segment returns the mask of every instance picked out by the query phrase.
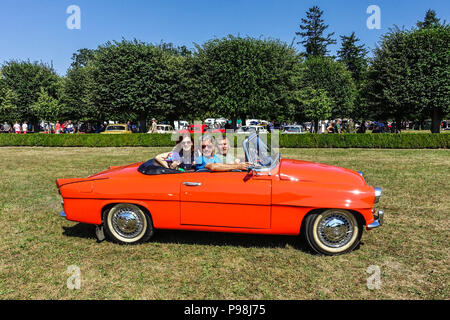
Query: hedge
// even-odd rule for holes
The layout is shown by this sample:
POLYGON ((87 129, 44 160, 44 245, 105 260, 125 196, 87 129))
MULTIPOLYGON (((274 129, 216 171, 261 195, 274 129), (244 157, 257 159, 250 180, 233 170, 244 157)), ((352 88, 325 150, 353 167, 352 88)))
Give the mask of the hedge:
MULTIPOLYGON (((419 149, 427 148, 434 149, 450 149, 450 134, 436 134, 428 133, 406 134, 307 134, 288 134, 280 135, 280 142, 278 146, 286 148, 374 148, 419 149)), ((41 134, 0 134, 0 146, 30 146, 53 147, 165 147, 175 146, 175 141, 171 141, 171 134, 120 134, 114 135, 92 134, 41 134)), ((266 138, 270 142, 270 136, 266 138)))

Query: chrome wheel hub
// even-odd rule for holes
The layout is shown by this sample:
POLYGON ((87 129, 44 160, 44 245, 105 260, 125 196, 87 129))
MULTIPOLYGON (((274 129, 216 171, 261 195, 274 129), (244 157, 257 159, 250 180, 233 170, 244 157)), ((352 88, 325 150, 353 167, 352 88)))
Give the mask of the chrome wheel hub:
POLYGON ((115 231, 121 236, 125 238, 134 238, 142 232, 143 228, 143 218, 140 213, 136 211, 133 208, 125 207, 114 212, 112 219, 112 224, 115 231))
POLYGON ((330 247, 337 248, 344 246, 350 241, 353 235, 353 224, 351 220, 347 217, 340 213, 330 213, 330 214, 322 218, 318 226, 318 230, 317 230, 319 238, 323 244, 330 247))

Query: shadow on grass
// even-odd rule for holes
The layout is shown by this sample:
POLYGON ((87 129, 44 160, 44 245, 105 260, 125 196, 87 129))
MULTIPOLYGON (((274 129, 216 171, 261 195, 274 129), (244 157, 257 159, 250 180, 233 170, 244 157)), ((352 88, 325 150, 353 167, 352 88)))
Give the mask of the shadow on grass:
MULTIPOLYGON (((287 245, 308 253, 313 253, 299 236, 264 235, 256 234, 225 233, 217 232, 191 231, 179 230, 155 230, 154 236, 150 239, 148 243, 193 245, 228 246, 250 248, 285 248, 287 245)), ((63 235, 70 237, 75 237, 89 239, 96 239, 95 232, 95 226, 88 224, 79 223, 70 227, 63 227, 63 235)))
POLYGON ((79 223, 71 227, 69 227, 63 226, 63 235, 70 237, 84 238, 87 239, 96 239, 95 232, 95 226, 90 224, 87 224, 79 223))

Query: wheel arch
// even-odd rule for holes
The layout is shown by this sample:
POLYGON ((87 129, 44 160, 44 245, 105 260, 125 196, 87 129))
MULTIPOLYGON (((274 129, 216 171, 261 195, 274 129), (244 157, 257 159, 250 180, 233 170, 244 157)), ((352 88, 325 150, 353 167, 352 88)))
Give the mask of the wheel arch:
POLYGON ((144 203, 140 201, 126 200, 114 200, 103 205, 100 212, 101 216, 101 221, 103 225, 103 221, 105 213, 107 212, 113 207, 118 204, 126 203, 129 204, 133 204, 137 206, 144 211, 145 214, 149 215, 150 218, 153 222, 153 218, 150 211, 144 203))
POLYGON ((305 223, 303 222, 305 221, 307 216, 309 216, 313 214, 319 214, 324 211, 331 209, 335 209, 346 210, 354 214, 358 222, 363 226, 366 224, 366 220, 361 212, 352 209, 334 208, 314 208, 309 211, 303 216, 300 227, 300 235, 304 234, 305 223))

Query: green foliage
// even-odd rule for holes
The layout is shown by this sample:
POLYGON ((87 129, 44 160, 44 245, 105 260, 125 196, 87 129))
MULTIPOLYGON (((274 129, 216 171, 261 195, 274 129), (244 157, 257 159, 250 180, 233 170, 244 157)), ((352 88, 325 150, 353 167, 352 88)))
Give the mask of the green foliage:
POLYGON ((176 104, 174 99, 176 95, 178 79, 183 62, 183 57, 163 48, 134 40, 130 41, 123 40, 119 42, 109 42, 99 47, 95 55, 91 70, 92 82, 91 96, 93 102, 101 113, 117 116, 131 113, 137 115, 141 122, 141 130, 145 132, 145 123, 149 116, 162 119, 173 119, 176 114, 176 104))
POLYGON ((287 115, 293 87, 291 81, 295 66, 301 61, 294 49, 279 41, 228 36, 222 39, 215 39, 197 47, 197 51, 191 61, 192 79, 198 84, 193 88, 199 95, 200 111, 212 111, 218 115, 233 119, 251 117, 256 117, 268 119, 281 119, 287 115))
POLYGON ((59 78, 51 66, 40 63, 10 61, 3 64, 2 69, 2 77, 1 81, 5 87, 14 92, 14 103, 17 109, 17 117, 22 121, 35 122, 39 119, 32 109, 32 106, 38 99, 42 87, 52 97, 57 100, 61 83, 59 78))
POLYGON ((376 108, 380 118, 394 117, 398 123, 404 119, 410 118, 416 114, 423 114, 427 117, 432 117, 435 128, 434 132, 439 132, 440 121, 450 110, 450 69, 449 56, 450 30, 448 26, 440 27, 406 30, 394 29, 383 37, 380 47, 375 50, 375 54, 369 77, 367 94, 372 106, 376 108))
POLYGON ((327 119, 331 117, 331 113, 333 104, 333 100, 328 96, 327 92, 321 89, 316 89, 309 87, 307 87, 302 89, 297 92, 297 98, 299 103, 301 107, 301 111, 306 119, 311 119, 315 121, 323 119, 327 119))
POLYGON ((336 40, 332 39, 334 32, 329 34, 325 36, 324 32, 328 27, 321 18, 324 12, 320 10, 318 6, 314 6, 306 12, 306 19, 302 17, 300 26, 301 32, 296 32, 296 35, 300 36, 304 39, 296 44, 303 44, 306 50, 304 54, 307 57, 319 57, 324 56, 328 53, 327 46, 336 43, 336 40))
MULTIPOLYGON (((410 149, 426 148, 435 149, 441 148, 446 149, 450 149, 450 134, 432 134, 428 133, 406 134, 354 134, 350 133, 338 134, 286 134, 280 135, 279 146, 283 148, 387 148, 410 149)), ((0 146, 30 146, 53 147, 151 147, 173 147, 176 142, 171 140, 171 134, 118 134, 114 135, 100 134, 42 134, 35 134, 20 135, 12 134, 0 134, 0 146)), ((267 141, 271 139, 269 134, 267 141)))
POLYGON ((355 35, 354 31, 350 36, 341 36, 341 42, 342 40, 341 48, 337 51, 338 57, 338 61, 343 62, 351 73, 353 78, 357 83, 363 79, 368 67, 368 62, 366 58, 368 51, 366 50, 364 45, 356 45, 359 40, 355 35))
POLYGON ((5 86, 0 79, 0 122, 7 122, 12 123, 20 119, 20 114, 18 109, 15 103, 17 98, 17 96, 14 91, 13 91, 5 86))
POLYGON ((356 96, 356 88, 350 72, 348 71, 343 63, 334 61, 334 60, 328 57, 316 57, 307 59, 304 65, 300 70, 301 74, 300 79, 300 88, 309 87, 327 92, 328 97, 332 99, 333 103, 331 111, 331 116, 334 118, 343 118, 349 116, 353 110, 356 96))
POLYGON ((46 121, 50 121, 54 122, 59 120, 61 109, 60 102, 56 99, 52 97, 42 88, 40 92, 39 92, 37 101, 30 108, 32 112, 38 119, 46 121))

